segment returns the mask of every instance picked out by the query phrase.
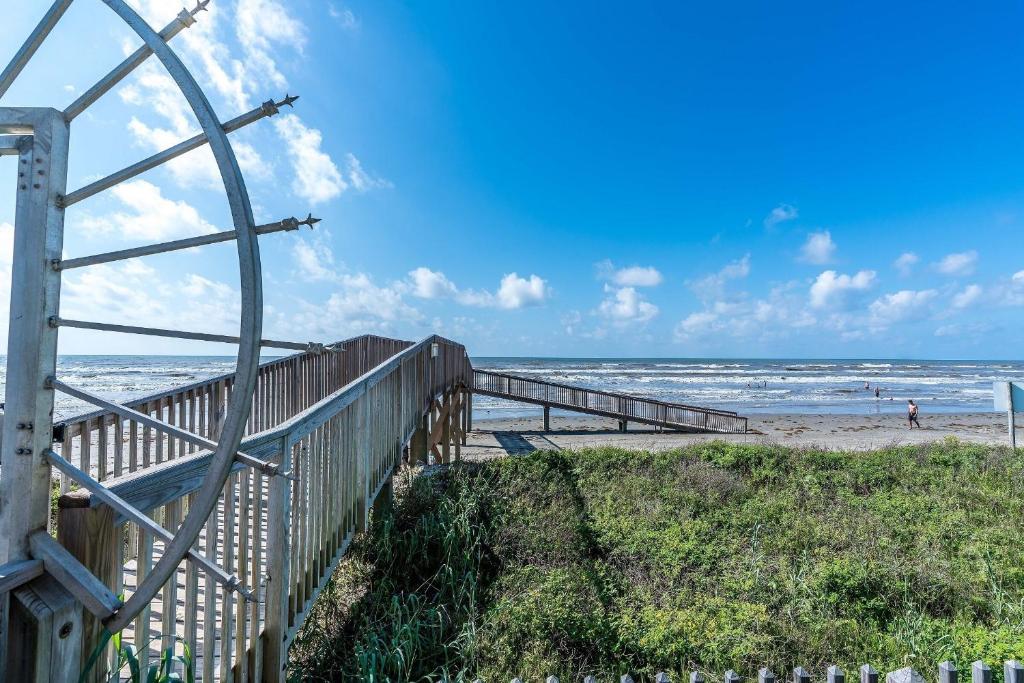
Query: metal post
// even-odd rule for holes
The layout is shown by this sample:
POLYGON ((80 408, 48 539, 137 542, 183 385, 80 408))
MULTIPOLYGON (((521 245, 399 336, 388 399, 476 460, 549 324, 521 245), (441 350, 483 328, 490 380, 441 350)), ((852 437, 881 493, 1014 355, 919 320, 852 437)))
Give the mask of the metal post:
POLYGON ((1011 449, 1016 448, 1015 439, 1015 421, 1013 395, 1013 382, 1005 382, 1006 392, 1009 444, 1011 449))
POLYGON ((0 109, 0 134, 31 132, 19 154, 6 387, 6 408, 0 462, 3 473, 0 492, 0 563, 29 558, 29 534, 48 527, 50 508, 50 467, 43 454, 52 442, 53 391, 45 382, 55 371, 57 331, 45 322, 59 312, 60 274, 43 265, 61 257, 65 214, 56 205, 56 197, 65 191, 69 136, 69 130, 60 113, 54 109, 27 109, 0 109))

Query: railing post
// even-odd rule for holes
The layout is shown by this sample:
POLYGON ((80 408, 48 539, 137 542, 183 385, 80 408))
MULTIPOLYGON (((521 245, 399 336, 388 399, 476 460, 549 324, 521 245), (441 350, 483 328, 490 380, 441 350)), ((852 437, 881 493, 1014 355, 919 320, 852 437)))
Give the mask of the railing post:
POLYGON ((370 461, 370 436, 369 432, 370 422, 369 410, 370 402, 369 390, 364 387, 364 392, 359 400, 359 404, 356 408, 357 413, 356 417, 357 471, 357 486, 358 506, 356 522, 356 531, 360 532, 366 530, 370 507, 370 483, 369 479, 370 461))
MULTIPOLYGON (((90 494, 84 489, 79 489, 60 496, 58 503, 58 542, 109 588, 115 588, 120 562, 120 552, 119 535, 114 525, 114 511, 106 505, 90 507, 90 494)), ((92 614, 84 613, 81 633, 82 649, 78 670, 82 670, 100 641, 103 627, 92 614)), ((85 681, 103 682, 107 680, 107 656, 99 656, 85 681)))
MULTIPOLYGON (((291 482, 281 476, 269 477, 267 524, 267 573, 265 594, 266 602, 263 652, 263 683, 283 683, 285 679, 285 669, 287 664, 289 613, 289 570, 291 554, 289 533, 291 482)), ((276 461, 285 469, 291 470, 291 442, 286 435, 280 442, 281 452, 276 461)))
POLYGON ((54 683, 77 681, 82 654, 82 630, 83 608, 56 580, 48 575, 44 575, 16 589, 11 593, 7 630, 6 659, 3 663, 5 680, 32 683, 54 683))

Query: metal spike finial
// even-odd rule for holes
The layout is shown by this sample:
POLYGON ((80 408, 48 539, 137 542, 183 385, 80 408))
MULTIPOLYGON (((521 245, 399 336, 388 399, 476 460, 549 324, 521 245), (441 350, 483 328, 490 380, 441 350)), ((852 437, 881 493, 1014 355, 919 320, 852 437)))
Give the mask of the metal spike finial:
POLYGON ((286 93, 282 101, 276 102, 272 99, 268 100, 260 105, 258 109, 265 116, 272 116, 279 113, 280 107, 285 106, 293 107, 293 104, 300 96, 291 96, 286 93))
POLYGON ((314 218, 310 212, 306 219, 298 222, 298 225, 307 225, 312 228, 314 227, 316 223, 321 222, 322 219, 314 218))
POLYGON ((198 0, 196 7, 190 12, 193 16, 197 14, 201 11, 208 11, 207 8, 211 0, 198 0))

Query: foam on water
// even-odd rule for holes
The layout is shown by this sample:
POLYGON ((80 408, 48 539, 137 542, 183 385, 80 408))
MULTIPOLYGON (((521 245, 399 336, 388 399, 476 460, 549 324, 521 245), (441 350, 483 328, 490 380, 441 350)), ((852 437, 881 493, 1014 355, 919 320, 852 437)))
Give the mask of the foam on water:
MULTIPOLYGON (((992 410, 992 381, 1024 376, 1024 361, 962 361, 797 359, 775 360, 737 359, 564 359, 474 358, 475 367, 593 388, 630 393, 675 402, 695 404, 747 413, 766 412, 821 412, 863 414, 904 411, 906 399, 914 398, 926 412, 980 412, 992 410), (874 399, 875 386, 881 388, 881 400, 874 399), (871 388, 864 390, 865 381, 871 388)), ((475 399, 474 409, 497 410, 504 414, 532 414, 535 410, 482 396, 475 399)))
MULTIPOLYGON (((747 412, 814 412, 849 413, 904 412, 906 399, 915 398, 926 412, 979 412, 992 410, 992 381, 1018 377, 1024 380, 1024 361, 952 361, 797 359, 775 360, 736 359, 581 359, 473 358, 475 367, 592 388, 629 393, 676 402, 747 412), (882 401, 874 399, 874 386, 881 387, 882 401), (869 382, 871 389, 864 391, 864 382, 869 382)), ((57 374, 68 383, 121 402, 234 371, 235 360, 232 356, 60 356, 57 374)), ((473 402, 478 415, 498 414, 503 415, 532 414, 538 410, 478 395, 473 402)), ((88 410, 89 406, 58 393, 56 411, 57 419, 88 410)), ((6 359, 0 355, 0 387, 6 368, 6 359)))
MULTIPOLYGON (((200 380, 233 372, 236 358, 224 356, 59 356, 56 375, 68 384, 117 401, 124 401, 160 392, 173 387, 195 383, 200 380)), ((55 398, 55 421, 91 410, 92 406, 56 391, 55 398)), ((6 357, 0 355, 0 387, 5 388, 6 357)))

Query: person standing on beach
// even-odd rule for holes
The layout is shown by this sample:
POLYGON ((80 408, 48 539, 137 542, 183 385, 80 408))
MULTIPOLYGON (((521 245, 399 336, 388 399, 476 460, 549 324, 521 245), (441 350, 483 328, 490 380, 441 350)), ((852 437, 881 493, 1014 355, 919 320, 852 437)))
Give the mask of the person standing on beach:
POLYGON ((908 403, 908 424, 910 429, 913 429, 915 423, 920 430, 921 426, 918 420, 918 407, 911 398, 908 403))

